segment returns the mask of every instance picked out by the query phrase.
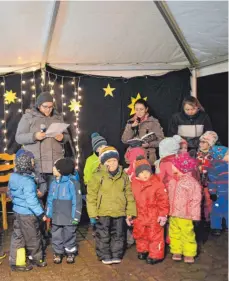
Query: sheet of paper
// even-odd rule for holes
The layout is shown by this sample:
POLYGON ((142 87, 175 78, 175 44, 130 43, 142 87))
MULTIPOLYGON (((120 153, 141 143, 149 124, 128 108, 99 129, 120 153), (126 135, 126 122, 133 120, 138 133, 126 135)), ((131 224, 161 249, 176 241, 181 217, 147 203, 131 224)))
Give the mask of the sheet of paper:
POLYGON ((52 123, 49 127, 46 132, 46 137, 54 137, 59 134, 62 134, 67 128, 70 124, 62 123, 52 123))

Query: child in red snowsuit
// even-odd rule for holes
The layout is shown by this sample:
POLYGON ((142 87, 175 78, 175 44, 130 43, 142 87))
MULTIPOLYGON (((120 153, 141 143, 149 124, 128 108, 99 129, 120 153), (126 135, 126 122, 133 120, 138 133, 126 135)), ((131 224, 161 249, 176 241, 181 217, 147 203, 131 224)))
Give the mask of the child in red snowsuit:
POLYGON ((136 246, 138 254, 138 258, 142 260, 146 259, 147 264, 155 264, 162 261, 164 258, 164 248, 165 244, 164 239, 164 226, 167 220, 167 216, 169 212, 169 202, 167 192, 164 186, 157 175, 152 175, 152 170, 148 161, 141 156, 139 156, 135 163, 135 171, 136 177, 132 181, 132 190, 136 201, 137 211, 137 217, 134 221, 134 227, 133 234, 136 241, 136 246))

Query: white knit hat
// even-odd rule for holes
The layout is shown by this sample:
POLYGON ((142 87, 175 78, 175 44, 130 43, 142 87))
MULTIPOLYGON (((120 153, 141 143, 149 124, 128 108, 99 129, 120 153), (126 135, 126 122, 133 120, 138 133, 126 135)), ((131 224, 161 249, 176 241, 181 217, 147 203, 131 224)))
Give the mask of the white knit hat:
POLYGON ((160 158, 163 158, 172 155, 177 154, 180 148, 180 143, 182 140, 182 138, 178 135, 174 135, 173 137, 169 137, 162 140, 159 144, 159 154, 160 158))

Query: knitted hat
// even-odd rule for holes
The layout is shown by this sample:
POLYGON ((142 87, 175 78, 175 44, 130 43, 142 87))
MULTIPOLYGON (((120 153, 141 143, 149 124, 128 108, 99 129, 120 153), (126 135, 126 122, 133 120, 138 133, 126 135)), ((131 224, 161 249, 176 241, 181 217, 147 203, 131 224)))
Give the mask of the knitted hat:
POLYGON ((135 167, 135 173, 137 177, 141 172, 145 171, 145 170, 150 172, 151 173, 152 173, 152 169, 150 163, 144 158, 145 157, 141 155, 136 158, 135 167))
POLYGON ((200 141, 204 141, 208 143, 210 146, 214 146, 218 139, 218 135, 213 131, 207 131, 200 137, 200 141))
POLYGON ((30 157, 32 156, 24 153, 17 157, 16 156, 15 163, 15 167, 17 172, 20 173, 27 173, 31 174, 34 170, 34 168, 31 160, 35 157, 30 157))
POLYGON ((37 98, 36 103, 36 107, 38 107, 42 105, 43 103, 48 102, 53 102, 53 98, 51 94, 48 92, 44 92, 40 94, 37 98))
POLYGON ((125 155, 125 159, 128 160, 129 163, 133 163, 136 159, 138 156, 142 155, 144 157, 146 153, 144 149, 145 148, 137 147, 131 147, 130 149, 129 147, 125 155))
POLYGON ((160 158, 163 158, 170 155, 177 154, 180 148, 180 143, 182 139, 179 135, 174 135, 173 137, 169 137, 162 140, 159 144, 159 152, 160 158))
POLYGON ((118 160, 119 160, 119 155, 118 151, 113 147, 111 146, 107 146, 103 148, 102 148, 100 152, 99 159, 100 157, 100 162, 103 164, 108 160, 112 158, 114 158, 118 160))
POLYGON ((180 171, 183 173, 187 173, 192 171, 196 169, 197 167, 197 160, 191 157, 190 157, 189 153, 182 153, 184 154, 180 154, 177 156, 172 160, 172 164, 180 171))
POLYGON ((91 139, 93 151, 96 152, 99 147, 103 145, 107 146, 107 142, 104 137, 100 136, 96 131, 95 133, 91 134, 91 139))
POLYGON ((63 176, 67 176, 74 173, 75 168, 75 164, 73 160, 69 158, 62 158, 58 160, 57 160, 54 165, 59 173, 63 176))
POLYGON ((19 149, 16 153, 16 158, 20 157, 21 155, 25 154, 29 156, 33 159, 34 159, 34 157, 33 153, 27 150, 21 149, 19 149))

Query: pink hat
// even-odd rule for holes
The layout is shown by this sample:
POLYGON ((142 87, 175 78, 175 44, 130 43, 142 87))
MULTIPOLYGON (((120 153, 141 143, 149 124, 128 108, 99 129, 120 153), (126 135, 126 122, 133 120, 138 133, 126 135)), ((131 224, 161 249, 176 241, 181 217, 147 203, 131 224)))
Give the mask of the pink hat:
POLYGON ((187 173, 192 171, 196 169, 197 167, 197 160, 191 157, 190 157, 189 153, 184 153, 176 156, 172 161, 173 165, 179 170, 184 173, 187 173))
POLYGON ((204 141, 208 143, 210 146, 214 146, 218 139, 218 134, 217 136, 216 132, 212 131, 207 131, 200 137, 200 141, 204 141))
POLYGON ((145 157, 145 150, 143 148, 139 147, 134 147, 136 148, 129 148, 126 153, 125 155, 125 159, 129 161, 129 163, 133 163, 136 159, 138 155, 139 156, 141 155, 145 157))

